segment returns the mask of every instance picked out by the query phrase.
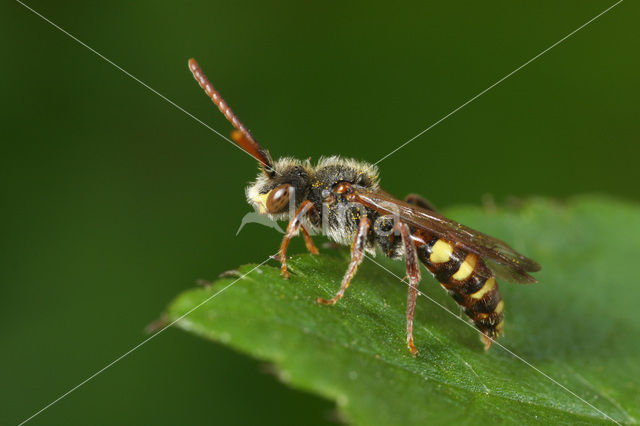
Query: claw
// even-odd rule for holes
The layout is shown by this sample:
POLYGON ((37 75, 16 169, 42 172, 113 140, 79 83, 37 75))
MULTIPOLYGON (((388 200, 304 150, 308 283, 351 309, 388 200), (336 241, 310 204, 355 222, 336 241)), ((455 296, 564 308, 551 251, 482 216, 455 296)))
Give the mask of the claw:
POLYGON ((287 267, 285 263, 282 263, 281 270, 281 275, 286 279, 287 279, 291 276, 290 275, 288 272, 287 267))
POLYGON ((483 341, 484 345, 484 350, 487 351, 488 351, 491 346, 493 342, 493 340, 483 333, 482 335, 481 333, 481 340, 483 341))
POLYGON ((326 299, 319 297, 317 298, 316 299, 316 303, 318 303, 331 306, 335 305, 339 298, 326 299))
POLYGON ((289 279, 289 274, 287 269, 286 258, 286 254, 282 253, 280 253, 278 260, 280 261, 281 265, 281 274, 285 279, 289 279))
POLYGON ((409 351, 414 358, 417 356, 418 352, 418 351, 413 342, 413 338, 409 338, 407 341, 407 344, 409 351))

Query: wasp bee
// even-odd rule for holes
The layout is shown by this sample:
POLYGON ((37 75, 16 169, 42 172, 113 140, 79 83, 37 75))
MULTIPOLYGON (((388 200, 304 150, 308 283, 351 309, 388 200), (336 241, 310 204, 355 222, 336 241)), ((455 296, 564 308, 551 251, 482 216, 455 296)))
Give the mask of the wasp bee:
POLYGON ((534 261, 518 253, 504 242, 474 230, 438 214, 427 201, 416 195, 409 195, 402 201, 380 189, 376 165, 336 156, 320 159, 316 165, 287 157, 273 161, 268 150, 261 147, 210 83, 194 59, 190 59, 188 65, 195 79, 235 129, 231 134, 234 142, 258 161, 261 170, 256 180, 246 188, 247 201, 261 214, 267 215, 276 220, 290 219, 279 252, 282 275, 288 279, 286 251, 291 238, 302 232, 307 249, 312 254, 319 253, 312 240, 311 233, 321 233, 338 243, 351 246, 351 260, 337 293, 332 299, 317 298, 319 304, 333 305, 342 298, 366 252, 375 256, 377 249, 392 259, 404 259, 409 285, 406 319, 407 347, 414 357, 418 352, 413 339, 413 322, 419 283, 421 278, 420 261, 441 284, 479 329, 486 350, 502 332, 504 304, 496 280, 496 275, 505 280, 518 283, 536 283, 535 279, 528 273, 540 270, 540 266, 534 261))

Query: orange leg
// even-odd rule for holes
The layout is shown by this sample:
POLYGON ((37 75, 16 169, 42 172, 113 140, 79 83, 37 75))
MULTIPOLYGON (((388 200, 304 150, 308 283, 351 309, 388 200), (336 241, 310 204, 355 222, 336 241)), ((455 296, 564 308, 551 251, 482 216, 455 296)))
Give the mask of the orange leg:
POLYGON ((317 255, 317 250, 311 241, 311 237, 301 224, 302 218, 310 212, 314 208, 314 204, 310 201, 306 199, 298 208, 294 216, 289 222, 286 233, 282 241, 279 253, 279 257, 281 264, 281 273, 285 278, 289 277, 286 264, 286 250, 291 239, 298 233, 300 228, 302 227, 306 245, 310 252, 317 255))
POLYGON ((367 237, 370 226, 370 221, 365 215, 360 221, 359 228, 353 241, 351 247, 351 262, 343 278, 340 289, 332 299, 317 298, 316 302, 328 305, 333 305, 342 298, 356 272, 359 265, 362 261, 364 254, 367 237))
POLYGON ((484 345, 484 350, 487 351, 488 351, 492 344, 494 340, 487 336, 486 334, 482 333, 481 335, 481 339, 484 345))
POLYGON ((406 315, 407 323, 407 345, 411 354, 415 357, 418 351, 414 344, 413 335, 413 323, 417 296, 418 294, 418 284, 421 278, 420 268, 415 245, 412 240, 409 227, 400 221, 397 225, 401 234, 405 253, 405 258, 406 268, 409 279, 409 287, 407 303, 407 311, 406 315))
POLYGON ((318 249, 317 248, 314 244, 311 236, 308 231, 304 226, 305 225, 301 225, 300 227, 302 231, 306 247, 309 252, 313 255, 318 255, 319 253, 318 249))

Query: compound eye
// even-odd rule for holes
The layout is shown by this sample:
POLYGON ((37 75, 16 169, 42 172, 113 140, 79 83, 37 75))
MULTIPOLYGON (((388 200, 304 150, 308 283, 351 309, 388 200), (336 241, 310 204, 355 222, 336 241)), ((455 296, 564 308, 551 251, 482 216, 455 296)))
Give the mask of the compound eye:
POLYGON ((266 201, 266 207, 269 213, 278 213, 282 211, 287 207, 290 197, 292 186, 288 184, 284 184, 277 187, 270 191, 266 201))

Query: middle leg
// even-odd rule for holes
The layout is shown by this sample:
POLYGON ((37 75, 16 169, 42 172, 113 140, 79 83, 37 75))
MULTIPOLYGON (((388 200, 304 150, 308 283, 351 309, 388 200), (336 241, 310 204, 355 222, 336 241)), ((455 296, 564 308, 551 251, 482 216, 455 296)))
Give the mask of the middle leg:
POLYGON ((416 357, 418 351, 414 344, 413 335, 413 323, 415 311, 416 301, 418 293, 418 284, 421 278, 420 268, 415 245, 411 237, 410 229, 405 223, 399 222, 397 226, 402 237, 407 274, 409 279, 409 288, 407 302, 407 311, 406 315, 407 325, 407 345, 411 354, 416 357))
POLYGON ((364 255, 368 232, 371 224, 367 216, 363 216, 360 220, 359 227, 351 246, 351 262, 343 278, 340 289, 334 297, 330 299, 326 299, 318 297, 316 302, 328 305, 333 305, 342 298, 352 279, 356 272, 359 265, 362 261, 364 255))

